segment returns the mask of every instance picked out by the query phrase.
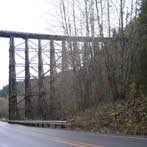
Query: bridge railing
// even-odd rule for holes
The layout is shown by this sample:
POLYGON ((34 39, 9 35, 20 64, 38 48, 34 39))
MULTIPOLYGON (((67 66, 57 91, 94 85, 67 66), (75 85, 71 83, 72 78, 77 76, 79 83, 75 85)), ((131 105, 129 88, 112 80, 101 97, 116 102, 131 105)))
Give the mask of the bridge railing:
POLYGON ((9 120, 8 123, 15 124, 19 124, 29 126, 45 127, 49 127, 54 126, 56 128, 58 126, 60 126, 62 128, 70 127, 71 129, 72 123, 71 121, 65 121, 67 120, 63 121, 49 121, 35 120, 9 120))

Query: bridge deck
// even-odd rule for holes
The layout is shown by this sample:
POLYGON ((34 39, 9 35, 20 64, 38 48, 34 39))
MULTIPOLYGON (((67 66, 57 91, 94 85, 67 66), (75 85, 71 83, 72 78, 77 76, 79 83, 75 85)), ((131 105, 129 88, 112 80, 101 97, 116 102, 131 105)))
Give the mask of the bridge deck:
MULTIPOLYGON (((25 39, 26 38, 31 39, 35 39, 50 40, 63 41, 65 40, 79 42, 83 42, 85 41, 90 42, 92 41, 92 37, 85 37, 69 36, 53 35, 44 34, 30 33, 22 32, 8 31, 4 31, 0 30, 0 37, 8 38, 13 37, 17 38, 21 38, 25 39)), ((95 37, 94 40, 100 41, 102 39, 99 37, 95 37)), ((109 38, 104 38, 107 39, 111 39, 109 38)))

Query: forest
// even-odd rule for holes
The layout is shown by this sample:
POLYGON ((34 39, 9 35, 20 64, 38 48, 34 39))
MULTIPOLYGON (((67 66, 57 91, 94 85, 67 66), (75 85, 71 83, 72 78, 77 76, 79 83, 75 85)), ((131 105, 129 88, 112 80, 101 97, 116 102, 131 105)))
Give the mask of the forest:
MULTIPOLYGON (((61 120, 67 119, 68 120, 73 120, 74 128, 79 128, 79 129, 108 133, 142 135, 147 135, 147 34, 147 0, 67 0, 59 0, 59 6, 57 18, 61 26, 60 29, 67 36, 83 36, 92 37, 93 39, 92 43, 85 43, 84 45, 79 43, 72 43, 68 42, 67 51, 64 55, 66 56, 63 65, 63 72, 56 72, 55 88, 56 93, 55 97, 57 102, 53 104, 56 110, 56 119, 61 120), (99 42, 94 42, 94 37, 99 37, 101 41, 99 42), (78 52, 82 51, 82 55, 78 52)), ((49 104, 49 99, 44 99, 43 105, 45 110, 42 118, 38 112, 39 107, 36 100, 38 98, 34 97, 31 101, 34 109, 32 109, 32 119, 50 119, 49 104)), ((18 94, 21 95, 24 90, 24 82, 17 82, 17 88, 18 94)), ((4 86, 2 90, 0 90, 0 97, 8 97, 8 86, 4 86)), ((50 86, 47 84, 50 77, 45 77, 44 81, 47 89, 50 86)), ((37 82, 32 79, 32 86, 37 82)), ((23 116, 23 111, 18 114, 23 116)), ((19 107, 23 107, 23 104, 19 107)), ((48 96, 49 91, 47 93, 48 96)))

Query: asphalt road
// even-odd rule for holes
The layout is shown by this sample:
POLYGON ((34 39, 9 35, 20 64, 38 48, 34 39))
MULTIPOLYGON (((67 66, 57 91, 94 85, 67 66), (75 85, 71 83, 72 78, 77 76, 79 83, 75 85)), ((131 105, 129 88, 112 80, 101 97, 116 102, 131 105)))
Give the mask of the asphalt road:
POLYGON ((2 122, 0 122, 0 147, 147 147, 147 138, 145 137, 137 137, 125 136, 105 135, 101 134, 87 133, 76 131, 67 131, 58 129, 38 128, 29 127, 18 125, 10 124, 2 122))

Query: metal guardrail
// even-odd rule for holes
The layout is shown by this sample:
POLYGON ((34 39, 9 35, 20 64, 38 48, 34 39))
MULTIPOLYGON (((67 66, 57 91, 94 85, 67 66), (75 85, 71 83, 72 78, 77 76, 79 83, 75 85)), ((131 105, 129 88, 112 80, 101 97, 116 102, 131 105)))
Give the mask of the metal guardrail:
POLYGON ((69 121, 49 121, 35 120, 9 120, 8 123, 17 124, 25 125, 30 126, 38 126, 39 128, 39 126, 43 127, 47 127, 54 126, 56 128, 58 126, 62 126, 60 127, 64 128, 68 126, 71 126, 72 123, 69 121))

